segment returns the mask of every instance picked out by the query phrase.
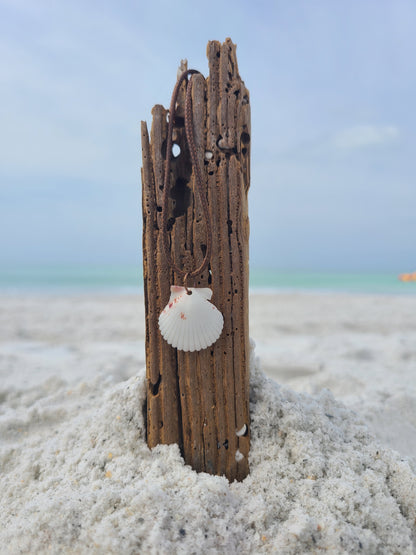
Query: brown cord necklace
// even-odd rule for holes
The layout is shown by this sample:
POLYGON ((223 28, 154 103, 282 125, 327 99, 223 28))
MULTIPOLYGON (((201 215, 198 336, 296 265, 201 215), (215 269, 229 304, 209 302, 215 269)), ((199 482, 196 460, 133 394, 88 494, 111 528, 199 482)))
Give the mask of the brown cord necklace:
POLYGON ((211 222, 207 199, 203 191, 203 182, 201 169, 198 160, 194 136, 192 109, 192 95, 193 75, 201 72, 191 69, 183 72, 176 83, 172 96, 169 113, 164 179, 164 184, 162 214, 162 236, 164 252, 170 266, 175 272, 184 278, 184 286, 186 287, 187 279, 195 277, 206 269, 210 260, 212 248, 212 235, 211 222), (188 75, 192 75, 188 83, 187 81, 185 104, 185 129, 188 146, 195 175, 195 185, 201 202, 206 223, 207 247, 203 261, 200 266, 192 271, 186 271, 178 267, 171 256, 167 229, 168 215, 168 204, 170 185, 170 169, 172 153, 172 139, 175 116, 177 98, 182 82, 186 79, 188 75))
POLYGON ((173 92, 170 106, 167 138, 162 209, 162 224, 161 228, 163 249, 169 265, 174 272, 183 278, 183 286, 171 285, 171 298, 159 317, 159 328, 166 341, 177 349, 185 351, 197 351, 212 345, 220 336, 223 326, 223 315, 210 301, 213 291, 209 288, 187 288, 187 279, 194 278, 206 269, 210 260, 212 249, 212 229, 207 198, 203 190, 203 182, 202 173, 198 160, 195 142, 192 112, 192 95, 193 75, 201 72, 191 69, 183 72, 178 79, 173 92), (200 266, 191 271, 187 271, 178 267, 171 256, 168 232, 168 207, 170 184, 170 169, 172 153, 172 139, 178 93, 183 82, 190 76, 186 86, 185 107, 185 132, 195 177, 195 185, 202 207, 206 224, 207 246, 204 258, 200 266))

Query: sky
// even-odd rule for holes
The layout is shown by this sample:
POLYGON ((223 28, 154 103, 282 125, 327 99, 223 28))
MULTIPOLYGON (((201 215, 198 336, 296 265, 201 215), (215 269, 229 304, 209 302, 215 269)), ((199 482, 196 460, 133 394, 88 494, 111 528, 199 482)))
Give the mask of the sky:
POLYGON ((180 60, 186 58, 189 66, 207 74, 206 42, 230 37, 236 45, 240 74, 250 91, 252 126, 251 186, 249 196, 251 266, 293 270, 403 272, 416 270, 416 55, 416 3, 412 0, 335 0, 217 1, 203 2, 185 1, 0 0, 0 265, 141 265, 140 120, 151 121, 151 107, 160 103, 168 107, 180 60))

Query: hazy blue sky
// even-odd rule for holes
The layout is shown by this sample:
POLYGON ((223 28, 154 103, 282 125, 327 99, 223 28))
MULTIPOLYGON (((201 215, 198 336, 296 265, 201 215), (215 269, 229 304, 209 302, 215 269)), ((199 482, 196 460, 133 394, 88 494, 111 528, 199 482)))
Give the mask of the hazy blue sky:
POLYGON ((251 93, 252 119, 252 175, 250 203, 252 265, 294 269, 318 269, 411 271, 416 269, 416 109, 416 4, 415 0, 219 1, 88 1, 0 0, 0 263, 9 265, 16 263, 136 263, 141 258, 140 165, 140 119, 150 120, 150 111, 155 102, 168 105, 180 58, 188 58, 189 65, 207 74, 205 51, 208 40, 230 37, 236 43, 240 72, 251 93))

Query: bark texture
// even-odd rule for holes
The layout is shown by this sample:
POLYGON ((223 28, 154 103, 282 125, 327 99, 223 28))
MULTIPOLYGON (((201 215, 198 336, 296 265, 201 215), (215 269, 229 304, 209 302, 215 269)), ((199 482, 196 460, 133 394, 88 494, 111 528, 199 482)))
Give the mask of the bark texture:
MULTIPOLYGON (((143 243, 144 285, 146 312, 147 426, 147 441, 150 448, 160 443, 178 443, 186 462, 196 470, 225 476, 230 480, 242 480, 249 473, 248 460, 250 436, 249 402, 248 259, 249 226, 247 196, 250 180, 250 112, 249 93, 239 75, 236 56, 236 46, 228 39, 222 44, 214 40, 208 43, 209 76, 195 75, 192 95, 195 137, 213 228, 213 251, 209 267, 190 285, 212 288, 212 301, 224 316, 224 326, 221 336, 213 346, 195 353, 187 353, 171 348, 161 336, 158 326, 158 318, 170 296, 170 285, 183 283, 169 268, 163 253, 161 227, 164 162, 166 152, 167 110, 161 105, 154 106, 150 140, 146 123, 141 126, 143 164, 142 173, 143 243)), ((180 153, 172 159, 168 223, 172 256, 179 266, 191 271, 202 262, 207 244, 205 223, 186 142, 184 124, 184 88, 179 95, 173 138, 174 143, 180 147, 180 153)), ((186 70, 186 64, 182 63, 180 70, 186 70)))

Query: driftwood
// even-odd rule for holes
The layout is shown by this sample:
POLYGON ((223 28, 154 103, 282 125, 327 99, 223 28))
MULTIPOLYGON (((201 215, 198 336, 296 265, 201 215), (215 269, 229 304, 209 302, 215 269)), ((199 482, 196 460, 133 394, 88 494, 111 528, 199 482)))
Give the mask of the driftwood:
MULTIPOLYGON (((249 396, 248 275, 248 252, 249 230, 247 195, 250 179, 250 113, 249 94, 238 72, 235 45, 228 38, 223 45, 215 40, 208 43, 209 78, 195 75, 192 94, 195 140, 206 189, 213 229, 213 251, 209 267, 192 285, 212 288, 212 301, 224 315, 224 328, 217 342, 205 350, 188 354, 170 347, 162 337, 158 328, 158 317, 170 297, 170 284, 182 284, 182 279, 171 272, 163 253, 161 237, 161 220, 164 166, 167 129, 167 110, 161 105, 154 106, 150 142, 146 123, 142 121, 142 179, 144 287, 146 314, 147 428, 147 445, 178 443, 186 463, 198 471, 224 475, 230 480, 241 480, 247 475, 250 434, 249 396)), ((194 192, 194 177, 184 130, 184 88, 179 94, 173 138, 180 151, 171 163, 171 187, 168 225, 173 259, 181 267, 191 271, 202 262, 206 247, 206 229, 199 198, 194 192)), ((180 70, 187 69, 183 62, 180 70)))

